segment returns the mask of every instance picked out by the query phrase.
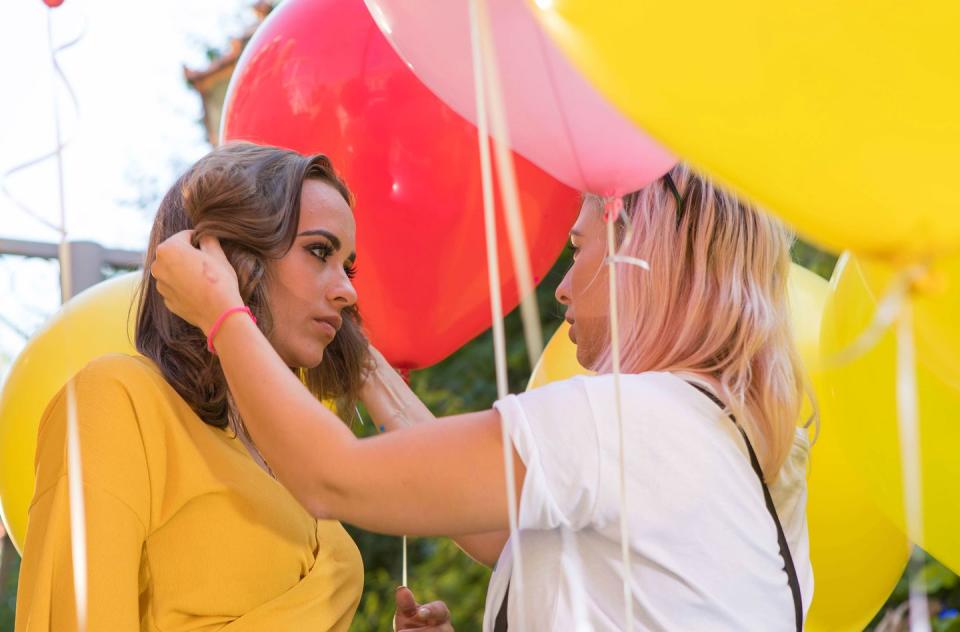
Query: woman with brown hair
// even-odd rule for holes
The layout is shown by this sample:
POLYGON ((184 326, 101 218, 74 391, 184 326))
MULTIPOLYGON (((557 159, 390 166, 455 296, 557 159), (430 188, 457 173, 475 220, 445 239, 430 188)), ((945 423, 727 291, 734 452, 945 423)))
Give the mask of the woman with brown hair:
POLYGON ((121 632, 130 630, 257 631, 347 630, 361 595, 363 571, 359 550, 338 521, 315 519, 277 482, 245 430, 216 355, 209 352, 205 335, 166 309, 149 270, 159 243, 185 228, 219 239, 238 274, 240 291, 251 316, 257 320, 275 352, 315 397, 332 403, 345 422, 353 418, 358 393, 371 361, 355 305, 352 196, 325 156, 306 157, 290 151, 241 143, 218 148, 195 164, 164 196, 151 233, 137 316, 136 345, 143 357, 112 355, 93 360, 50 404, 39 429, 36 490, 31 507, 18 595, 16 631, 78 630, 72 558, 65 438, 69 407, 75 406, 81 448, 87 538, 86 631, 121 632))

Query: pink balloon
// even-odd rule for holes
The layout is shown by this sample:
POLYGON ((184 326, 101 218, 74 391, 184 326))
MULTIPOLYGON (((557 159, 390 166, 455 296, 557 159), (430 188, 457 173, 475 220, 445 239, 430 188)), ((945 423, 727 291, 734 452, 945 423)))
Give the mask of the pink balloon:
MULTIPOLYGON (((677 160, 621 114, 590 85, 541 31, 522 0, 488 0, 495 46, 512 148, 559 180, 579 190, 604 195, 623 194, 642 187, 664 174, 677 160)), ((418 77, 456 112, 475 123, 476 113, 468 0, 366 0, 367 6, 385 36, 418 77)))

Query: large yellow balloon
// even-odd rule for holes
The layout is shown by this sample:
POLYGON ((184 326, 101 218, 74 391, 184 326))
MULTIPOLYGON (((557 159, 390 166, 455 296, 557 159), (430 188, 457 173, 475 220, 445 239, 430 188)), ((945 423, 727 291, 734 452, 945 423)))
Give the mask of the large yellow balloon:
POLYGON ((960 155, 960 57, 956 45, 956 29, 960 21, 960 4, 954 0, 930 0, 925 2, 809 0, 805 2, 688 0, 664 1, 527 0, 533 13, 574 64, 618 107, 672 150, 782 216, 811 239, 838 249, 849 248, 878 257, 939 255, 960 249, 960 200, 955 186, 960 155))
MULTIPOLYGON (((825 313, 821 341, 825 364, 823 406, 828 417, 845 420, 838 430, 844 451, 869 484, 868 489, 883 511, 905 530, 896 387, 897 383, 896 332, 889 328, 877 344, 858 357, 837 366, 836 362, 846 359, 841 355, 869 326, 896 272, 884 264, 844 257, 835 272, 825 313)), ((956 501, 960 469, 960 382, 956 368, 960 352, 960 257, 941 261, 932 276, 938 287, 911 298, 915 345, 924 531, 917 543, 956 572, 960 572, 960 502, 956 501)))
MULTIPOLYGON (((880 510, 867 493, 865 481, 848 461, 839 443, 840 426, 847 423, 847 418, 822 413, 820 432, 812 452, 810 471, 808 475, 808 526, 815 585, 814 596, 805 626, 811 632, 845 631, 856 632, 862 631, 885 602, 900 578, 908 560, 910 548, 907 538, 880 510)), ((818 398, 823 391, 820 355, 820 326, 829 290, 827 281, 796 264, 791 273, 789 292, 795 341, 818 398)))
MULTIPOLYGON (((909 556, 909 545, 905 537, 873 503, 866 492, 864 483, 847 461, 837 443, 838 425, 845 422, 831 416, 822 423, 819 437, 812 454, 812 464, 808 480, 808 521, 811 557, 814 569, 815 585, 814 598, 804 627, 812 632, 861 631, 882 606, 900 578, 909 556)), ((826 281, 804 268, 793 265, 789 282, 789 297, 797 346, 808 370, 814 374, 815 388, 818 381, 820 322, 828 292, 826 281)), ((589 373, 576 362, 575 347, 570 341, 565 323, 549 341, 527 387, 534 388, 553 381, 589 373)))
POLYGON ((92 359, 107 353, 137 353, 132 343, 135 312, 133 303, 141 273, 129 273, 104 282, 79 294, 67 303, 38 334, 31 339, 13 364, 0 394, 0 514, 15 547, 21 551, 26 530, 27 512, 34 490, 34 458, 38 425, 48 403, 69 379, 92 359))

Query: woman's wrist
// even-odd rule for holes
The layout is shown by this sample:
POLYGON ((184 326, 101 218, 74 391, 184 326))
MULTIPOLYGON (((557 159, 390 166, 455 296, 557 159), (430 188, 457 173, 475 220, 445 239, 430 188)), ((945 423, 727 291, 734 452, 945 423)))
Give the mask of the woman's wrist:
MULTIPOLYGON (((252 331, 245 328, 249 327, 253 330, 259 331, 255 318, 244 314, 238 309, 237 313, 231 314, 222 321, 217 329, 213 334, 213 344, 217 355, 222 357, 230 354, 230 350, 242 346, 244 340, 248 343, 252 331)), ((243 308, 242 303, 237 306, 243 308)), ((208 342, 212 338, 208 335, 208 342)))
POLYGON ((379 363, 367 376, 359 396, 376 424, 386 430, 393 430, 412 425, 422 420, 417 417, 417 412, 422 406, 402 377, 391 367, 383 363, 379 363))
POLYGON ((258 321, 249 307, 242 306, 235 306, 225 309, 215 321, 207 335, 207 343, 208 351, 213 354, 217 353, 214 342, 219 330, 228 318, 238 314, 248 315, 254 324, 258 321))
POLYGON ((392 430, 429 421, 435 421, 436 418, 411 388, 404 377, 392 367, 378 350, 371 346, 370 353, 373 363, 373 367, 368 374, 360 391, 360 398, 377 425, 387 430, 392 430))
POLYGON ((205 336, 209 337, 212 330, 220 318, 226 314, 229 310, 244 307, 244 303, 237 292, 234 296, 225 296, 219 299, 211 300, 203 305, 202 311, 197 320, 197 326, 201 329, 205 336))

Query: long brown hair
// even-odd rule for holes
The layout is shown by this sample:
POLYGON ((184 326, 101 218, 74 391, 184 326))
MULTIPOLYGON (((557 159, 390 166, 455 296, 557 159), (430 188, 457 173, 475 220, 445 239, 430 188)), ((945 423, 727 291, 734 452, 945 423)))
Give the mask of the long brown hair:
MULTIPOLYGON (((289 150, 246 143, 230 143, 208 153, 178 179, 161 201, 151 232, 140 293, 135 341, 138 350, 155 363, 165 378, 206 424, 226 428, 233 412, 226 380, 217 357, 207 351, 204 333, 172 313, 166 308, 149 271, 159 244, 177 232, 193 228, 196 241, 205 234, 217 237, 238 275, 241 297, 257 318, 258 327, 268 336, 273 327, 266 279, 267 263, 285 255, 292 248, 299 222, 301 190, 305 179, 321 180, 336 189, 353 209, 353 196, 325 155, 304 156, 289 150)), ((333 402, 338 413, 345 421, 352 418, 363 377, 371 361, 356 306, 342 310, 343 325, 326 350, 322 363, 318 367, 298 369, 302 381, 316 397, 333 402)))

